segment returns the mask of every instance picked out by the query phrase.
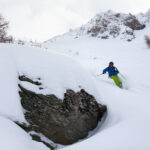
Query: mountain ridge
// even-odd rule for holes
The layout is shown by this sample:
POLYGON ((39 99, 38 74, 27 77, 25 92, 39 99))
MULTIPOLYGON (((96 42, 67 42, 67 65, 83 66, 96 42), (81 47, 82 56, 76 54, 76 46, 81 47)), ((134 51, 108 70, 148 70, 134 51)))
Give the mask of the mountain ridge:
POLYGON ((147 26, 150 21, 150 8, 147 12, 143 13, 136 14, 134 15, 130 13, 129 14, 123 13, 119 13, 109 10, 108 11, 99 13, 96 15, 85 24, 75 29, 70 29, 70 31, 65 33, 61 35, 56 36, 44 42, 45 43, 49 42, 53 42, 57 40, 67 36, 75 39, 83 36, 94 37, 102 39, 111 39, 116 38, 127 41, 131 41, 135 39, 136 37, 136 32, 140 30, 142 30, 147 26))

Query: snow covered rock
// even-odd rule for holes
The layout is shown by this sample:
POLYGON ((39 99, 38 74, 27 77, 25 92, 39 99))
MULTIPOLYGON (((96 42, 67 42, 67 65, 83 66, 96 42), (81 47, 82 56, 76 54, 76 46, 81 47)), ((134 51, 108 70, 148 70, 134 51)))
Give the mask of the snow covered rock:
POLYGON ((77 29, 71 30, 67 33, 66 33, 62 36, 58 36, 51 39, 52 42, 62 38, 63 37, 68 36, 66 37, 70 36, 74 38, 78 38, 82 36, 86 36, 104 39, 107 39, 116 38, 128 41, 131 41, 136 38, 136 31, 144 29, 149 21, 150 21, 150 15, 149 11, 144 14, 143 13, 134 15, 129 13, 130 14, 121 13, 117 13, 110 10, 109 11, 100 13, 98 14, 90 20, 87 24, 83 25, 77 29))
POLYGON ((85 25, 79 29, 84 31, 81 33, 87 34, 93 37, 97 37, 102 39, 115 38, 120 37, 118 38, 123 39, 129 41, 130 41, 135 38, 134 30, 141 30, 145 28, 145 24, 141 23, 135 15, 129 14, 125 14, 117 13, 110 11, 102 13, 101 13, 97 15, 92 19, 85 25))
POLYGON ((129 14, 116 13, 111 11, 106 11, 108 12, 101 13, 97 15, 92 19, 85 25, 80 28, 80 30, 83 30, 83 33, 86 33, 91 36, 100 38, 105 39, 112 38, 116 38, 118 37, 125 40, 130 41, 135 38, 135 33, 134 35, 135 30, 141 30, 145 28, 145 24, 138 19, 135 15, 129 14))
MULTIPOLYGON (((26 89, 20 85, 19 86, 21 90, 19 93, 21 97, 21 103, 24 109, 26 110, 25 115, 26 120, 28 121, 30 125, 28 128, 44 135, 48 138, 56 143, 62 144, 65 145, 71 144, 87 136, 89 131, 94 129, 97 125, 99 120, 103 117, 103 115, 106 110, 106 106, 101 105, 97 103, 94 97, 86 92, 82 89, 81 88, 80 92, 75 92, 72 90, 67 90, 64 96, 64 100, 63 101, 58 98, 54 95, 50 95, 36 94, 36 93, 26 89)), ((24 81, 26 78, 20 77, 20 79, 24 81)), ((36 82, 32 81, 33 84, 37 85, 38 82, 36 82)), ((31 83, 31 80, 27 78, 27 80, 31 83)))
MULTIPOLYGON (((18 87, 18 83, 22 85, 25 88, 36 93, 44 95, 50 95, 54 94, 60 99, 64 99, 64 94, 67 89, 71 89, 76 92, 80 91, 81 89, 85 89, 88 93, 95 96, 96 100, 102 100, 100 96, 100 92, 96 92, 99 90, 94 82, 94 80, 87 70, 77 61, 73 58, 53 51, 49 52, 48 50, 40 48, 36 48, 29 45, 5 44, 0 44, 0 69, 1 67, 0 80, 1 85, 0 87, 0 91, 2 91, 0 94, 1 98, 0 105, 0 139, 1 143, 0 145, 0 149, 5 150, 46 150, 50 149, 46 146, 50 145, 55 148, 56 146, 58 149, 63 146, 58 144, 57 145, 47 138, 42 134, 33 131, 26 132, 15 123, 21 124, 25 123, 26 126, 27 122, 24 116, 24 110, 22 106, 20 97, 18 93, 19 89, 18 87), (28 76, 31 80, 27 79, 24 75, 28 76), (18 80, 18 76, 22 76, 20 79, 21 81, 18 80), (37 134, 40 138, 34 138, 37 134), (30 134, 35 135, 31 138, 30 134), (31 139, 37 139, 37 141, 34 141, 31 139), (41 137, 41 142, 38 141, 41 137)), ((36 125, 31 127, 35 129, 36 125)))

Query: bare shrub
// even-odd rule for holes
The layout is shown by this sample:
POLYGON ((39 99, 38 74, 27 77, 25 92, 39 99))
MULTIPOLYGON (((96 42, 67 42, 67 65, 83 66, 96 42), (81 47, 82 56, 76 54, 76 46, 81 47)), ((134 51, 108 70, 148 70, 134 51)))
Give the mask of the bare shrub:
POLYGON ((16 42, 20 45, 25 45, 25 42, 23 40, 19 40, 16 42))
POLYGON ((13 42, 13 40, 12 36, 8 36, 7 33, 8 28, 9 26, 9 22, 5 21, 5 20, 0 13, 0 43, 7 43, 5 42, 9 43, 13 42))
POLYGON ((145 37, 145 41, 149 49, 150 47, 150 37, 146 35, 145 37))

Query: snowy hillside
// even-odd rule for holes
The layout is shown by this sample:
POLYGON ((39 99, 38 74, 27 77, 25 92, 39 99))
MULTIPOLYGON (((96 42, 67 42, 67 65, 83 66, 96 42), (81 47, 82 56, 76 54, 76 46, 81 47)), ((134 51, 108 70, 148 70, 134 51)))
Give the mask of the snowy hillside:
MULTIPOLYGON (((109 12, 99 14, 87 24, 78 29, 72 31, 61 36, 56 37, 42 44, 42 48, 37 48, 30 46, 30 44, 21 45, 13 44, 0 44, 0 69, 1 67, 0 80, 1 85, 0 88, 0 142, 1 140, 0 150, 49 150, 49 148, 40 142, 33 141, 30 135, 17 125, 13 121, 26 122, 24 115, 25 110, 21 107, 21 101, 18 93, 19 89, 18 84, 36 93, 45 95, 48 94, 55 94, 57 97, 63 99, 66 89, 71 89, 78 92, 82 87, 88 92, 94 96, 99 103, 106 104, 108 110, 106 115, 103 119, 103 123, 99 123, 96 129, 90 132, 88 137, 73 144, 68 146, 59 145, 56 149, 69 150, 143 150, 150 150, 150 145, 149 141, 150 137, 150 56, 150 51, 147 47, 144 40, 144 35, 150 35, 150 26, 149 19, 150 13, 136 15, 136 18, 143 28, 143 29, 136 31, 128 27, 124 24, 124 20, 130 16, 134 18, 133 16, 124 14, 116 15, 117 14, 110 11, 109 12), (106 66, 107 68, 109 61, 114 61, 115 65, 120 71, 120 76, 124 84, 125 89, 121 89, 114 85, 113 81, 106 75, 99 75, 106 66), (100 19, 104 21, 106 19, 110 22, 103 33, 99 29, 95 38, 93 38, 90 30, 97 25, 104 27, 101 23, 95 21, 100 19), (19 75, 25 75, 35 81, 41 80, 42 84, 38 87, 26 82, 21 82, 17 79, 19 75), (117 34, 110 34, 111 29, 112 27, 117 28, 117 34), (110 37, 106 40, 99 38, 105 35, 110 37), (131 31, 133 35, 124 34, 125 31, 131 31), (126 40, 133 40, 130 42, 126 42, 126 40)), ((47 139, 48 143, 52 143, 53 142, 47 139)), ((44 140, 46 138, 41 135, 44 140)))
POLYGON ((131 14, 117 13, 110 10, 109 11, 97 14, 94 18, 93 18, 86 24, 74 30, 70 30, 69 32, 64 34, 65 35, 55 37, 50 40, 52 42, 62 37, 66 37, 69 36, 74 38, 78 38, 82 36, 86 36, 86 35, 90 37, 95 37, 103 39, 109 39, 116 38, 128 41, 131 41, 136 38, 136 32, 145 28, 146 27, 148 22, 150 22, 150 10, 145 13, 146 14, 141 13, 136 15, 131 14))
MULTIPOLYGON (((98 127, 94 135, 83 141, 67 147, 63 148, 63 150, 90 150, 92 149, 97 150, 101 149, 106 150, 142 150, 140 149, 149 150, 150 148, 149 140, 150 136, 150 92, 150 75, 149 77, 150 69, 150 52, 145 43, 144 38, 145 35, 150 35, 150 23, 148 23, 148 18, 145 14, 141 14, 136 17, 140 18, 140 22, 146 24, 146 26, 143 30, 135 31, 134 34, 136 38, 132 42, 128 42, 118 39, 122 36, 120 33, 119 38, 115 39, 114 38, 105 40, 98 38, 92 38, 87 36, 86 29, 83 30, 83 35, 80 29, 78 29, 52 39, 44 43, 43 42, 43 47, 47 48, 69 56, 73 58, 78 60, 89 72, 94 79, 98 92, 100 95, 103 103, 107 104, 108 110, 107 117, 103 125, 98 127), (113 81, 105 75, 96 76, 101 73, 104 68, 108 66, 108 62, 114 61, 115 65, 121 72, 120 76, 122 79, 127 89, 120 89, 114 85, 113 81), (74 37, 78 36, 78 38, 74 37)), ((88 29, 90 24, 88 24, 82 27, 88 26, 88 29)))

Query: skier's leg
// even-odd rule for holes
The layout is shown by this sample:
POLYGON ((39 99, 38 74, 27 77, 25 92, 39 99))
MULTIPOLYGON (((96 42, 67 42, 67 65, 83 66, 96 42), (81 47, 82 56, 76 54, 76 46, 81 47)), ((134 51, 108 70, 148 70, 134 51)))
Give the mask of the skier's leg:
POLYGON ((111 76, 111 77, 114 81, 117 86, 121 88, 122 88, 122 83, 120 78, 116 75, 115 76, 111 76))
POLYGON ((119 86, 117 80, 115 76, 111 76, 111 77, 114 81, 117 86, 119 86))
POLYGON ((117 81, 120 88, 122 88, 122 82, 119 76, 117 75, 116 74, 117 81))

